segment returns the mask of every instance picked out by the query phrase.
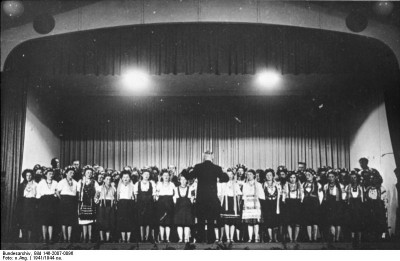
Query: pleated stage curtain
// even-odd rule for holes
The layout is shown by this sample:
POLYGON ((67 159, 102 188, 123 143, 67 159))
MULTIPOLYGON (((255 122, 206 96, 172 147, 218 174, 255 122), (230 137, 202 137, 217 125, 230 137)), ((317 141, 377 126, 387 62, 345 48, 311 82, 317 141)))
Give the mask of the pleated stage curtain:
POLYGON ((2 242, 8 242, 9 234, 12 230, 12 227, 15 223, 14 214, 20 176, 22 172, 22 165, 25 127, 26 105, 26 99, 27 95, 26 86, 28 80, 21 75, 16 75, 9 73, 1 73, 1 84, 1 228, 2 242))
POLYGON ((172 164, 178 166, 179 170, 200 162, 204 150, 212 150, 215 155, 215 162, 224 167, 232 167, 240 162, 254 169, 285 165, 290 169, 297 169, 297 161, 306 161, 309 166, 315 168, 322 166, 349 167, 349 144, 346 123, 338 109, 340 106, 333 110, 322 110, 304 97, 207 97, 200 98, 170 97, 125 98, 115 97, 70 98, 63 103, 62 114, 63 127, 61 145, 61 160, 63 165, 70 164, 73 159, 80 159, 82 164, 98 164, 118 170, 127 165, 138 167, 154 165, 162 168, 172 164))

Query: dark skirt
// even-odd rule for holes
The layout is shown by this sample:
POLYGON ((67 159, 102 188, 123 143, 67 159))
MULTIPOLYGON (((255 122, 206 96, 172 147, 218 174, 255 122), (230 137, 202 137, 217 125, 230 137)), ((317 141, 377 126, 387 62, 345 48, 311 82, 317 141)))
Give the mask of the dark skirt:
POLYGON ((383 200, 368 200, 365 204, 366 210, 366 214, 365 218, 366 222, 366 227, 369 232, 379 233, 383 233, 387 231, 387 224, 386 211, 383 200))
POLYGON ((237 210, 235 215, 234 206, 234 197, 230 197, 228 196, 226 201, 224 196, 223 203, 221 210, 221 223, 225 225, 238 225, 242 222, 241 221, 240 205, 237 199, 236 205, 237 203, 237 210))
POLYGON ((244 219, 241 221, 245 224, 250 225, 256 225, 261 223, 261 221, 257 219, 244 219))
POLYGON ((316 225, 320 224, 320 205, 319 198, 317 197, 305 197, 303 201, 302 208, 301 207, 302 219, 302 224, 306 226, 316 225))
POLYGON ((96 218, 96 207, 94 204, 93 206, 82 204, 79 208, 79 220, 83 220, 94 221, 96 218))
POLYGON ((361 198, 349 198, 349 203, 347 207, 347 217, 348 215, 347 221, 347 225, 350 231, 353 232, 360 232, 364 231, 365 227, 364 222, 365 224, 363 202, 362 204, 361 198))
POLYGON ((278 218, 278 223, 281 227, 281 225, 285 225, 285 221, 284 218, 285 220, 286 207, 285 203, 283 203, 282 197, 280 200, 279 210, 280 208, 280 214, 278 214, 277 220, 278 218))
POLYGON ((336 197, 334 195, 333 197, 329 197, 323 202, 322 209, 324 218, 323 218, 322 222, 324 225, 333 226, 339 226, 343 225, 344 221, 343 208, 343 202, 341 201, 336 201, 336 197))
POLYGON ((173 196, 160 196, 157 202, 157 220, 159 225, 162 226, 168 226, 173 225, 174 211, 174 209, 173 196))
POLYGON ((120 199, 117 204, 117 230, 120 232, 129 232, 133 231, 135 222, 135 216, 134 207, 135 203, 134 200, 124 199, 120 199))
POLYGON ((58 198, 54 196, 56 195, 51 194, 53 195, 46 195, 42 196, 39 200, 39 212, 41 217, 40 220, 40 224, 42 225, 49 226, 53 226, 57 224, 57 208, 58 198))
POLYGON ((35 225, 37 221, 35 219, 37 214, 36 211, 36 206, 37 202, 36 198, 23 198, 22 219, 22 227, 23 229, 32 230, 35 225))
POLYGON ((60 224, 62 225, 69 226, 73 226, 77 224, 78 222, 78 212, 77 207, 78 209, 78 204, 77 197, 75 196, 65 195, 61 195, 61 198, 59 206, 59 216, 60 224))
POLYGON ((181 198, 177 198, 176 204, 174 210, 174 223, 176 226, 180 226, 185 227, 192 226, 194 223, 194 217, 192 214, 192 204, 189 198, 185 197, 179 197, 181 198))
POLYGON ((279 223, 278 218, 278 214, 276 213, 277 209, 277 200, 260 200, 262 210, 263 220, 264 224, 266 228, 273 228, 278 227, 279 223))
POLYGON ((114 229, 115 227, 115 204, 113 204, 111 200, 101 200, 99 204, 100 204, 98 208, 97 215, 97 220, 98 229, 102 231, 110 231, 114 229))
POLYGON ((301 223, 301 203, 300 199, 294 199, 289 198, 285 199, 285 212, 284 223, 287 225, 300 225, 301 223))
POLYGON ((139 226, 151 226, 155 224, 155 206, 152 195, 147 195, 144 193, 139 193, 138 195, 137 208, 137 222, 139 226))

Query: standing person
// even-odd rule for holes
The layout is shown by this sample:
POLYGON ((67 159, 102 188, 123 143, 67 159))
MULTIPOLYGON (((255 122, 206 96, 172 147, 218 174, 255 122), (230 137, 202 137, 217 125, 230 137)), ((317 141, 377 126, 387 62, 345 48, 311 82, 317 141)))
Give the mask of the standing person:
POLYGON ((57 222, 57 214, 56 210, 58 201, 57 202, 56 192, 58 184, 57 181, 53 180, 53 176, 54 174, 52 169, 47 169, 44 174, 45 178, 39 184, 37 188, 37 197, 39 200, 39 212, 41 216, 42 233, 43 237, 43 243, 47 243, 47 239, 50 244, 54 243, 53 242, 53 227, 57 222))
POLYGON ((280 203, 279 201, 280 210, 280 214, 278 215, 279 223, 279 232, 281 241, 284 242, 286 241, 287 232, 287 228, 283 217, 285 217, 285 204, 283 204, 283 187, 284 189, 287 181, 287 169, 285 166, 281 165, 282 166, 278 166, 276 173, 277 173, 277 181, 281 188, 280 203))
MULTIPOLYGON (((220 182, 227 182, 229 178, 222 170, 220 166, 213 164, 213 153, 207 150, 203 155, 203 163, 197 164, 190 174, 190 178, 197 178, 196 207, 196 212, 198 219, 198 235, 200 241, 205 241, 205 223, 207 220, 207 233, 210 233, 214 231, 215 224, 219 217, 221 209, 220 202, 218 198, 217 183, 217 178, 219 178, 220 182)), ((210 242, 212 237, 210 234, 207 237, 207 241, 210 242)), ((218 234, 214 239, 218 240, 218 234)))
POLYGON ((173 198, 174 194, 175 186, 170 180, 170 173, 164 168, 161 172, 161 181, 157 184, 156 195, 157 204, 156 202, 157 210, 157 220, 159 224, 160 232, 160 241, 170 243, 170 236, 171 226, 173 225, 174 211, 174 203, 173 198))
POLYGON ((280 207, 281 187, 278 182, 276 184, 274 177, 275 177, 275 173, 273 169, 266 169, 264 173, 266 178, 262 177, 262 184, 263 192, 265 196, 265 200, 261 200, 261 204, 264 224, 264 227, 267 228, 269 238, 269 242, 278 242, 277 235, 277 229, 279 225, 278 216, 280 212, 280 207))
POLYGON ((305 162, 298 162, 297 176, 299 181, 301 182, 299 183, 304 183, 306 179, 305 177, 305 173, 306 167, 307 166, 305 162))
POLYGON ((302 211, 303 223, 307 228, 307 233, 309 242, 317 241, 318 229, 318 224, 320 224, 320 205, 323 199, 322 186, 317 182, 315 177, 316 175, 313 169, 305 169, 305 176, 306 180, 303 184, 304 196, 302 207, 302 211))
POLYGON ((77 195, 80 189, 78 183, 73 179, 75 172, 76 168, 73 166, 68 166, 65 170, 65 178, 58 183, 57 188, 57 195, 60 199, 59 210, 59 221, 62 226, 62 230, 64 238, 64 242, 71 243, 72 227, 78 223, 78 200, 77 195))
POLYGON ((175 165, 171 165, 169 166, 168 167, 168 171, 170 175, 170 182, 172 182, 175 186, 179 186, 179 180, 176 173, 177 173, 177 167, 175 165))
POLYGON ((346 202, 348 205, 348 210, 349 220, 348 224, 352 235, 351 236, 354 243, 359 243, 361 240, 361 233, 364 229, 364 221, 365 223, 363 212, 364 192, 364 188, 360 184, 360 177, 357 172, 353 170, 350 173, 350 184, 345 188, 346 194, 346 202))
POLYGON ((179 243, 185 242, 185 243, 189 242, 189 238, 191 233, 190 228, 194 223, 194 218, 192 212, 192 208, 193 200, 192 191, 190 186, 188 186, 187 177, 188 173, 185 169, 180 176, 180 185, 175 188, 174 199, 175 206, 174 211, 174 223, 177 227, 177 230, 179 239, 179 243))
MULTIPOLYGON (((154 182, 150 180, 150 170, 144 169, 142 172, 141 180, 135 184, 134 191, 137 209, 137 221, 140 228, 141 241, 144 242, 149 240, 149 234, 155 223, 155 203, 154 203, 156 195, 156 186, 154 182)), ((156 239, 153 235, 153 240, 157 240, 156 239)))
POLYGON ((259 225, 261 222, 261 208, 260 199, 265 200, 265 196, 263 192, 263 189, 261 184, 255 181, 255 171, 251 169, 246 172, 247 180, 243 186, 243 206, 242 219, 244 224, 247 224, 248 228, 249 241, 247 242, 252 242, 253 232, 255 236, 255 242, 258 243, 260 242, 259 233, 259 225))
POLYGON ((63 174, 61 169, 60 168, 60 162, 58 158, 53 158, 51 161, 51 166, 53 170, 54 176, 54 180, 58 182, 63 179, 63 174))
POLYGON ((293 242, 297 243, 297 238, 298 238, 301 220, 301 204, 303 200, 304 196, 303 188, 301 185, 297 175, 295 172, 291 172, 288 176, 288 181, 285 185, 283 192, 283 202, 285 205, 285 215, 284 219, 287 226, 288 233, 290 242, 293 243, 293 242))
POLYGON ((323 221, 329 227, 332 238, 334 242, 338 242, 340 237, 341 228, 343 221, 343 207, 342 200, 345 199, 346 195, 344 188, 338 181, 337 173, 333 170, 329 170, 327 173, 328 183, 324 187, 324 194, 323 209, 325 217, 323 221))
POLYGON ((37 183, 33 181, 34 173, 32 169, 25 169, 22 174, 23 182, 19 186, 18 195, 19 193, 17 208, 19 218, 19 222, 18 222, 23 233, 22 232, 23 239, 30 243, 32 239, 32 232, 34 227, 36 223, 35 221, 37 213, 36 212, 36 205, 37 187, 37 183))
POLYGON ((371 184, 372 178, 374 178, 376 183, 377 182, 380 185, 382 185, 383 181, 382 177, 379 172, 375 169, 369 167, 368 165, 369 161, 368 159, 363 157, 359 159, 359 162, 361 169, 359 172, 361 174, 362 178, 364 184, 363 184, 365 188, 369 187, 371 184))
POLYGON ((126 243, 130 242, 131 237, 131 233, 133 230, 136 223, 135 218, 134 206, 135 200, 134 190, 134 186, 130 179, 130 174, 131 174, 129 170, 123 170, 120 175, 121 175, 120 181, 118 185, 117 192, 117 229, 121 234, 122 242, 126 243))
POLYGON ((96 194, 95 182, 93 179, 93 175, 94 169, 90 166, 85 166, 83 169, 83 178, 79 182, 79 209, 78 211, 79 223, 82 227, 83 235, 83 242, 87 242, 92 241, 92 225, 96 218, 96 207, 94 202, 94 198, 96 194))
POLYGON ((230 180, 226 183, 222 183, 220 197, 222 198, 220 199, 222 207, 221 216, 221 221, 223 225, 224 223, 227 242, 234 242, 234 235, 236 227, 240 224, 241 220, 241 211, 240 206, 242 191, 241 193, 240 187, 236 180, 236 176, 233 172, 233 170, 229 168, 227 171, 227 174, 230 180))
POLYGON ((368 234, 368 239, 374 242, 380 241, 384 237, 384 233, 386 233, 388 228, 387 223, 387 206, 388 202, 386 190, 382 185, 381 187, 381 181, 378 175, 375 174, 370 180, 370 186, 365 188, 365 196, 366 218, 365 216, 367 230, 368 234))
POLYGON ((80 161, 78 160, 74 160, 72 164, 73 167, 75 168, 74 177, 73 177, 75 181, 78 181, 82 179, 82 170, 80 165, 80 161))
POLYGON ((38 164, 36 164, 33 169, 34 173, 34 180, 38 185, 43 178, 43 171, 44 173, 43 167, 38 164))
POLYGON ((100 242, 104 242, 104 231, 106 235, 106 242, 110 242, 110 232, 114 229, 115 223, 115 217, 116 195, 116 190, 111 184, 111 175, 105 172, 104 179, 104 183, 100 189, 101 190, 96 192, 95 203, 99 205, 97 213, 97 221, 100 237, 100 242))

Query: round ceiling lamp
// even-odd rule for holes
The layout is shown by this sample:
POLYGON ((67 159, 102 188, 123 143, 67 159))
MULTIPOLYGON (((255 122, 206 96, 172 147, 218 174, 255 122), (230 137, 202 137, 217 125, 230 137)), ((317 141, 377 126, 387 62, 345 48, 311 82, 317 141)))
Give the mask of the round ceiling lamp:
POLYGON ((4 1, 3 3, 2 1, 2 6, 4 13, 8 16, 12 18, 21 16, 22 15, 24 11, 24 7, 21 1, 4 1))
POLYGON ((52 15, 45 13, 47 14, 43 14, 36 17, 33 22, 33 27, 36 32, 40 34, 47 34, 51 32, 54 29, 55 25, 55 20, 52 15))
POLYGON ((352 11, 346 18, 346 25, 350 31, 351 30, 353 32, 361 32, 366 29, 366 28, 368 25, 368 21, 367 17, 363 14, 359 12, 356 11, 352 11))

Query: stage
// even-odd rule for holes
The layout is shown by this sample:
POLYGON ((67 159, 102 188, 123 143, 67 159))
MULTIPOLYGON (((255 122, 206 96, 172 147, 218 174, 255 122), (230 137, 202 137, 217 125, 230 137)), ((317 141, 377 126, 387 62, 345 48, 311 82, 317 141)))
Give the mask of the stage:
POLYGON ((350 250, 354 249, 363 250, 396 250, 400 249, 400 242, 375 242, 362 243, 357 246, 353 246, 353 244, 348 242, 344 243, 311 243, 301 242, 299 243, 234 243, 230 244, 224 243, 216 243, 212 244, 198 243, 187 245, 183 243, 161 243, 157 244, 147 243, 105 243, 101 244, 87 243, 75 243, 69 244, 63 243, 47 244, 45 245, 41 243, 1 243, 1 250, 16 250, 350 250))

